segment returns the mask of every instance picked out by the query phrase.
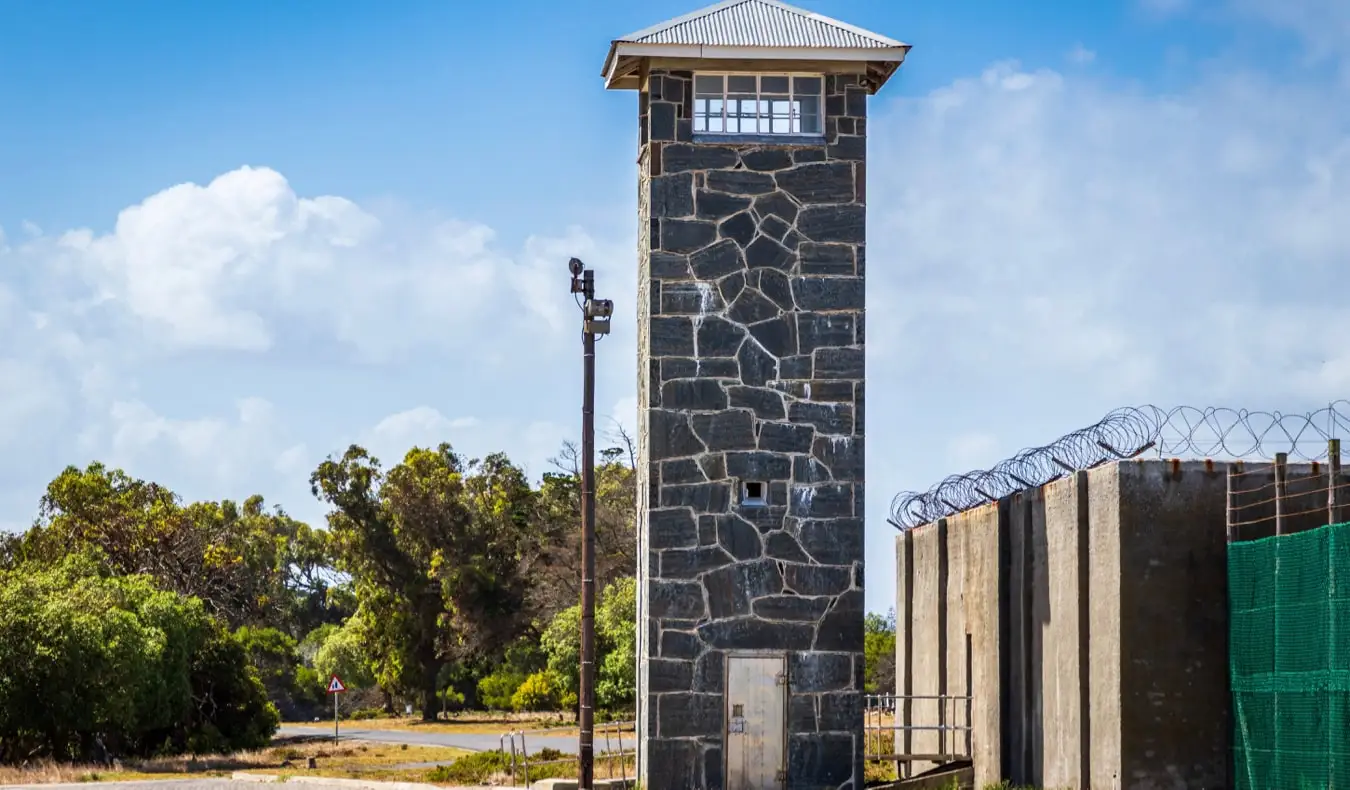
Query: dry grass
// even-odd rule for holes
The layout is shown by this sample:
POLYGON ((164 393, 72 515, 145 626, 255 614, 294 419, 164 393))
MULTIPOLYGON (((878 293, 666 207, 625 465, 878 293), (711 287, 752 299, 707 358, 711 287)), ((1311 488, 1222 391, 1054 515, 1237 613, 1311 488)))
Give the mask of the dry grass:
POLYGON ((370 777, 394 772, 422 778, 428 769, 393 769, 400 764, 452 761, 469 753, 461 749, 392 744, 342 743, 336 746, 320 739, 279 740, 269 749, 225 755, 126 760, 119 771, 100 766, 66 764, 47 762, 26 766, 0 766, 0 785, 19 784, 37 784, 158 779, 189 775, 198 776, 223 776, 235 771, 274 772, 349 777, 357 776, 370 777), (306 768, 309 757, 315 758, 317 767, 313 770, 306 768))
MULTIPOLYGON (((433 722, 425 722, 420 718, 403 718, 341 719, 340 728, 378 730, 404 730, 435 733, 485 734, 499 735, 511 730, 549 729, 551 735, 574 735, 578 732, 572 716, 557 713, 547 714, 501 714, 470 713, 452 716, 433 722)), ((285 726, 332 729, 332 719, 325 721, 304 721, 286 722, 285 726)), ((604 725, 597 724, 597 729, 604 725)))

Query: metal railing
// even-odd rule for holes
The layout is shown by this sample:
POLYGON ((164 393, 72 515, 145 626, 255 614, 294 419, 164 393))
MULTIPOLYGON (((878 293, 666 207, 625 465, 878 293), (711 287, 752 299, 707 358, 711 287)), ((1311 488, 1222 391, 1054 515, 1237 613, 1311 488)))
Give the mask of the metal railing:
MULTIPOLYGON (((629 761, 636 758, 636 721, 624 721, 594 724, 594 759, 597 779, 601 779, 600 768, 607 768, 607 779, 620 778, 626 786, 630 781, 629 761), (624 733, 633 733, 629 740, 630 746, 625 746, 624 733)), ((511 730, 499 736, 500 749, 509 759, 510 786, 530 786, 531 768, 577 762, 577 754, 568 754, 560 758, 536 759, 542 749, 536 750, 534 758, 529 752, 527 736, 556 738, 562 732, 577 733, 577 727, 511 730)))
POLYGON ((864 714, 865 760, 871 762, 896 762, 898 776, 904 776, 915 762, 947 763, 970 759, 973 752, 972 697, 968 695, 913 695, 882 694, 865 696, 864 714), (936 737, 916 738, 916 734, 936 732, 936 737))

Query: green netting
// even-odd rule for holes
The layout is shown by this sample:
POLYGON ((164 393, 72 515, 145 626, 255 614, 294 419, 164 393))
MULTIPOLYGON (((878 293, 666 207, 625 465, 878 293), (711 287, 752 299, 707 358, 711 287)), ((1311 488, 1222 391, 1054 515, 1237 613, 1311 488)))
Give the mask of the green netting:
POLYGON ((1230 614, 1230 669, 1233 697, 1235 760, 1235 786, 1244 790, 1350 789, 1350 524, 1336 524, 1305 532, 1230 545, 1228 555, 1230 614))

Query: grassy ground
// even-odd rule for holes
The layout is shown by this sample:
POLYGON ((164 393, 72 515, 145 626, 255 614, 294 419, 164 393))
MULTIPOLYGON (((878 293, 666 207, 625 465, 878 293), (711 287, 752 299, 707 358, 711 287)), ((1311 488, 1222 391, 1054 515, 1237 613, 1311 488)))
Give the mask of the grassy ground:
POLYGON ((119 771, 99 766, 44 763, 21 767, 0 765, 0 785, 110 781, 180 778, 184 776, 224 776, 236 771, 305 774, 321 776, 384 778, 396 773, 423 782, 430 768, 404 769, 395 767, 410 763, 443 762, 456 760, 469 753, 459 749, 386 744, 345 743, 335 747, 323 740, 280 740, 270 748, 254 752, 194 757, 180 757, 125 761, 119 771), (310 756, 316 759, 316 770, 306 768, 310 756))
MULTIPOLYGON (((355 719, 341 718, 341 727, 356 729, 387 730, 405 730, 425 732, 480 734, 499 735, 512 730, 556 729, 556 735, 575 735, 577 731, 573 717, 565 714, 502 714, 469 713, 457 715, 451 715, 434 722, 425 722, 419 717, 408 718, 402 717, 355 719)), ((332 718, 326 720, 285 722, 291 726, 318 727, 332 728, 332 718)), ((597 722, 597 729, 607 726, 597 722)))

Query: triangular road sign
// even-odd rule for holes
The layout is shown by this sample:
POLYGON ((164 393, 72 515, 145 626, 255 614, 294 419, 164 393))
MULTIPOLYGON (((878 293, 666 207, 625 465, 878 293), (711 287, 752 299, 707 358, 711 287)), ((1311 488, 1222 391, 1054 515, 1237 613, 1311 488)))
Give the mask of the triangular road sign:
POLYGON ((346 691, 345 686, 337 675, 333 674, 330 679, 327 689, 327 693, 342 693, 346 691))

